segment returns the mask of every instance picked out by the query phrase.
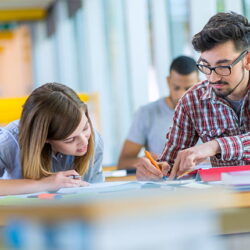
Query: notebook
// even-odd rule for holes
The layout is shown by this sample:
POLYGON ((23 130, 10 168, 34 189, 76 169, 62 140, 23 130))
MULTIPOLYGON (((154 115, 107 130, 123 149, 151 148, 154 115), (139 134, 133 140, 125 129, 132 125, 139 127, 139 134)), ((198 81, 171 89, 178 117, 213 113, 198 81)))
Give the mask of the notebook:
POLYGON ((250 185, 250 171, 234 171, 236 172, 232 172, 222 173, 221 178, 222 182, 227 185, 250 185))
POLYGON ((205 182, 214 181, 220 181, 222 173, 233 172, 246 171, 250 171, 250 165, 246 165, 244 166, 238 166, 220 167, 216 167, 208 169, 200 169, 194 170, 193 174, 196 174, 196 180, 200 180, 205 182))

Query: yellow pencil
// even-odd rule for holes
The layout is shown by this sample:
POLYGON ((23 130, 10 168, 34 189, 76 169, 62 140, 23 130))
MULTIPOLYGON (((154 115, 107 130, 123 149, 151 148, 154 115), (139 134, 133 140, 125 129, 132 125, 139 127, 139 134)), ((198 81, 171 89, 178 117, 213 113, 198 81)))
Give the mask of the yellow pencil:
POLYGON ((150 152, 145 150, 145 152, 144 150, 145 155, 156 168, 161 171, 161 170, 157 163, 153 158, 150 153, 150 152))
POLYGON ((177 177, 177 179, 179 179, 190 173, 194 171, 194 169, 190 169, 186 171, 182 174, 177 177))

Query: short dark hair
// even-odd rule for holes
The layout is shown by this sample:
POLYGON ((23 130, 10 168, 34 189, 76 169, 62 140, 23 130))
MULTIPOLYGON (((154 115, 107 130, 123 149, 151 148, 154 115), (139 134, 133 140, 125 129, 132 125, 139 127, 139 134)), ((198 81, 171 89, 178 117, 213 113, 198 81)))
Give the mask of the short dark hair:
POLYGON ((234 12, 224 13, 225 12, 220 12, 210 18, 208 22, 199 33, 198 33, 193 37, 192 42, 194 49, 199 52, 203 52, 209 50, 213 48, 217 45, 224 43, 228 41, 233 41, 236 51, 242 51, 248 49, 250 42, 250 25, 247 18, 234 12))
POLYGON ((172 62, 170 66, 170 73, 173 70, 182 75, 187 75, 195 71, 198 72, 196 65, 196 63, 194 59, 190 57, 186 56, 180 56, 176 58, 175 58, 172 62))

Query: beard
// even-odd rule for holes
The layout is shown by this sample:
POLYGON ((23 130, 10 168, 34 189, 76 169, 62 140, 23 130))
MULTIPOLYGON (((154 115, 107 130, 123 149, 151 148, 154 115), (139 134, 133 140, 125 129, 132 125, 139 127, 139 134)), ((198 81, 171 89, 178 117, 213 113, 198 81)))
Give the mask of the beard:
POLYGON ((232 90, 231 88, 223 90, 221 89, 217 89, 213 88, 213 85, 219 85, 224 86, 229 85, 229 83, 224 81, 218 81, 216 82, 209 82, 210 86, 212 86, 212 89, 215 94, 220 97, 224 98, 231 94, 234 91, 234 87, 232 90))
POLYGON ((242 73, 243 71, 241 79, 235 87, 226 89, 227 90, 217 89, 213 88, 213 85, 220 85, 222 86, 229 85, 229 83, 225 81, 209 82, 210 86, 212 86, 212 88, 216 95, 220 97, 225 98, 233 93, 235 90, 240 84, 243 80, 244 78, 245 72, 243 68, 242 69, 242 73))

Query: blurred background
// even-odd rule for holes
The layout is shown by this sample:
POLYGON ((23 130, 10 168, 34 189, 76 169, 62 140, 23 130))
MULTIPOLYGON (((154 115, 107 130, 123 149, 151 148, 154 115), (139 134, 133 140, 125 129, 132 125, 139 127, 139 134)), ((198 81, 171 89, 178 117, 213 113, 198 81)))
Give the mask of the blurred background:
POLYGON ((0 98, 25 96, 29 94, 33 89, 47 82, 59 82, 67 85, 80 93, 98 93, 99 98, 96 125, 103 137, 105 145, 104 158, 104 165, 111 165, 116 164, 121 147, 129 128, 134 111, 140 106, 168 94, 165 78, 169 72, 169 65, 173 58, 183 54, 198 58, 191 45, 192 36, 200 30, 212 15, 220 11, 234 11, 244 15, 249 18, 250 12, 250 0, 209 0, 205 1, 195 0, 0 0, 0 98))

